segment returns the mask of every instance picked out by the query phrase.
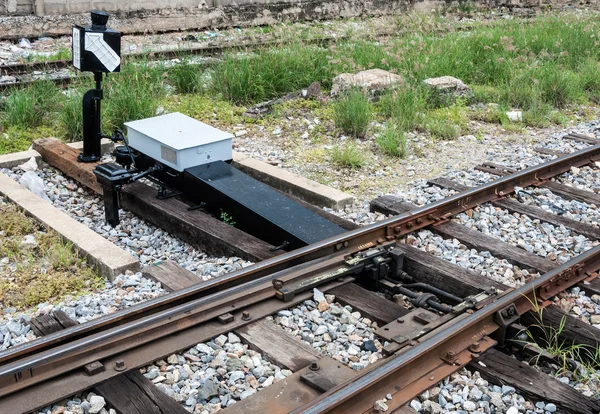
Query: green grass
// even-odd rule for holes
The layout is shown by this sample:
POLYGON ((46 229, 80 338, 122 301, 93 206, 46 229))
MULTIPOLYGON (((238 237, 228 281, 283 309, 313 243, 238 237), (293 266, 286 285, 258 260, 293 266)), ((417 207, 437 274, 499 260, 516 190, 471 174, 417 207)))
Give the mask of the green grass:
POLYGON ((82 98, 85 90, 81 88, 70 90, 70 92, 63 100, 62 110, 59 112, 58 121, 62 132, 62 136, 66 141, 71 142, 82 140, 83 134, 83 123, 82 98))
POLYGON ((453 140, 467 132, 468 112, 463 103, 459 102, 449 107, 439 108, 428 112, 425 118, 421 129, 429 132, 435 138, 445 140, 453 140))
POLYGON ((358 90, 354 90, 346 94, 334 104, 334 117, 335 125, 345 133, 349 134, 355 137, 361 137, 365 135, 369 124, 372 118, 372 112, 371 105, 363 92, 358 90))
POLYGON ((403 158, 407 152, 407 142, 405 134, 403 130, 395 125, 388 123, 385 128, 376 139, 376 142, 380 150, 385 154, 394 157, 403 158))
POLYGON ((420 114, 424 113, 428 105, 428 91, 421 87, 408 87, 400 90, 396 90, 383 95, 377 104, 377 111, 386 118, 392 118, 400 129, 404 131, 411 131, 416 127, 420 119, 420 114))
POLYGON ((0 203, 0 227, 4 233, 0 238, 0 257, 7 257, 10 265, 14 266, 14 270, 7 266, 3 270, 3 277, 0 281, 0 300, 4 306, 20 308, 34 306, 40 303, 59 300, 66 295, 88 291, 104 286, 103 281, 74 250, 72 245, 63 242, 58 234, 52 231, 48 231, 13 205, 0 203), (37 245, 33 247, 23 247, 22 242, 26 235, 32 235, 37 245))
POLYGON ((6 99, 1 117, 2 125, 6 128, 13 126, 27 128, 34 128, 41 125, 46 121, 48 114, 56 110, 60 91, 54 83, 50 81, 40 81, 35 83, 31 86, 13 91, 6 99))
POLYGON ((105 98, 103 102, 103 124, 106 129, 123 128, 123 124, 128 121, 136 120, 155 116, 160 103, 160 99, 164 95, 163 78, 163 71, 161 67, 150 67, 146 65, 129 65, 119 74, 111 75, 105 83, 105 98))
MULTIPOLYGON (((533 314, 534 312, 536 322, 523 331, 526 334, 527 340, 519 341, 526 344, 534 344, 540 349, 542 349, 553 356, 554 362, 558 368, 554 374, 556 376, 562 376, 569 372, 572 372, 576 381, 583 383, 591 382, 596 383, 600 380, 597 370, 600 365, 600 350, 596 347, 574 343, 566 339, 564 332, 567 316, 563 316, 558 325, 549 325, 544 322, 544 309, 539 307, 537 303, 532 302, 534 305, 533 314)), ((538 362, 539 356, 533 358, 534 364, 538 362)))
POLYGON ((30 147, 33 140, 40 138, 51 137, 55 136, 56 132, 53 128, 46 126, 42 126, 34 128, 25 128, 18 126, 9 126, 7 129, 0 133, 0 154, 5 154, 15 152, 26 151, 30 147))
POLYGON ((314 81, 331 83, 331 74, 328 69, 327 59, 328 51, 316 47, 294 43, 285 47, 259 50, 250 54, 228 54, 211 71, 212 82, 209 91, 237 104, 246 104, 255 103, 272 99, 308 86, 314 81))
POLYGON ((168 76, 170 83, 174 86, 177 93, 182 94, 189 94, 201 92, 203 90, 202 79, 202 74, 204 69, 202 65, 190 63, 190 60, 184 58, 181 62, 170 68, 168 72, 168 76))
MULTIPOLYGON (((563 113, 574 113, 569 106, 600 102, 600 20, 593 14, 560 13, 544 15, 528 20, 501 21, 490 26, 474 23, 471 31, 440 30, 454 27, 442 16, 398 21, 402 29, 398 35, 376 41, 350 39, 325 47, 303 44, 299 38, 287 44, 255 51, 239 50, 228 54, 204 72, 201 66, 184 61, 172 68, 152 67, 143 61, 129 62, 120 74, 110 74, 106 83, 103 104, 104 130, 122 126, 123 122, 153 116, 160 105, 187 113, 209 122, 242 123, 243 117, 240 108, 298 91, 316 81, 326 90, 331 87, 332 78, 341 73, 373 68, 389 70, 404 76, 405 84, 396 90, 383 94, 377 103, 367 103, 357 96, 346 96, 325 106, 333 108, 326 121, 333 119, 342 133, 357 136, 364 135, 372 118, 382 123, 390 121, 401 131, 421 130, 438 139, 452 139, 468 132, 468 118, 484 119, 512 128, 500 111, 482 114, 455 108, 452 102, 438 102, 422 84, 424 78, 447 75, 458 77, 473 88, 474 95, 465 105, 473 103, 497 103, 502 110, 517 109, 523 110, 523 122, 516 127, 564 124, 567 119, 563 113), (164 83, 171 85, 178 97, 168 96, 164 83)), ((46 82, 7 94, 0 107, 0 119, 5 130, 18 137, 14 144, 0 140, 0 151, 24 147, 23 134, 15 134, 15 128, 54 128, 62 139, 74 140, 82 134, 77 98, 61 97, 54 85, 46 82)), ((466 13, 472 6, 466 0, 458 6, 466 13)), ((85 88, 93 87, 88 79, 85 88)))
POLYGON ((338 167, 354 169, 358 169, 364 166, 365 162, 365 157, 360 148, 353 144, 349 144, 342 146, 334 146, 329 152, 331 163, 338 167))

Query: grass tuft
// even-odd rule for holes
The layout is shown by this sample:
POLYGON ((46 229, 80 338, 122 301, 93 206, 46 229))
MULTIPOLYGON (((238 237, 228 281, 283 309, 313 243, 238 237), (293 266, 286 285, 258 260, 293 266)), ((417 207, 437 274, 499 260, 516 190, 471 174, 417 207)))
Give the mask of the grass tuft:
POLYGON ((248 54, 229 54, 224 57, 222 62, 216 65, 211 72, 212 83, 209 90, 236 104, 251 104, 279 97, 285 94, 307 87, 314 81, 324 82, 324 86, 331 82, 332 75, 328 68, 327 61, 328 50, 304 45, 300 43, 294 43, 283 47, 271 49, 264 49, 248 54))
POLYGON ((172 85, 174 86, 177 93, 182 94, 200 93, 203 89, 202 84, 202 74, 203 69, 201 65, 191 63, 188 59, 184 59, 180 62, 169 69, 168 75, 172 85))
POLYGON ((53 82, 49 81, 38 81, 31 86, 13 91, 6 99, 2 116, 2 123, 5 128, 12 126, 17 126, 27 128, 34 128, 44 123, 49 113, 56 109, 59 94, 59 90, 53 82))
POLYGON ((356 137, 360 137, 364 136, 372 117, 372 112, 371 105, 363 92, 355 90, 346 94, 338 101, 334 105, 334 120, 336 126, 346 133, 356 137))
POLYGON ((402 130, 395 125, 388 123, 382 133, 376 138, 376 142, 382 152, 388 156, 403 158, 407 152, 407 142, 405 134, 402 130))
POLYGON ((67 142, 72 142, 82 140, 83 132, 83 123, 82 98, 85 90, 77 89, 72 91, 64 98, 63 105, 58 117, 59 124, 63 132, 63 136, 67 142))
POLYGON ((330 161, 335 165, 339 167, 345 168, 358 169, 362 167, 365 163, 365 159, 364 155, 361 151, 357 146, 353 144, 342 146, 334 146, 330 151, 330 161))

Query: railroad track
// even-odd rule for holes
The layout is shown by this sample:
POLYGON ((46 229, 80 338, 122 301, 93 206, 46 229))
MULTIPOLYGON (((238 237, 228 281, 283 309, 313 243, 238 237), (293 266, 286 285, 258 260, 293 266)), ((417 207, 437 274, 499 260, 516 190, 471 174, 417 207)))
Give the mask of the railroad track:
MULTIPOLYGON (((595 280, 600 268, 600 245, 560 265, 452 222, 452 216, 488 202, 527 214, 537 214, 541 221, 574 226, 574 231, 598 239, 600 230, 514 201, 510 196, 516 187, 549 186, 554 192, 562 189, 549 179, 572 169, 600 161, 600 146, 589 137, 568 136, 596 145, 520 171, 495 168, 500 178, 478 187, 466 188, 446 180, 431 180, 435 184, 461 191, 445 199, 418 208, 387 197, 372 201, 372 209, 397 214, 391 218, 263 261, 220 278, 198 283, 172 264, 161 270, 163 282, 173 293, 80 325, 61 314, 33 322, 42 338, 0 352, 0 413, 29 412, 88 389, 97 390, 118 412, 133 412, 132 393, 155 387, 136 370, 156 360, 232 331, 277 363, 294 371, 292 375, 228 408, 224 412, 369 413, 380 408, 375 401, 384 399, 390 411, 399 410, 411 399, 460 368, 479 360, 511 363, 493 347, 505 344, 517 327, 536 325, 531 311, 544 306, 547 317, 557 323, 564 315, 549 302, 557 293, 588 280, 587 289, 600 289, 595 280), (357 372, 329 357, 320 355, 264 318, 283 309, 291 308, 312 297, 312 288, 331 294, 381 324, 375 335, 382 339, 384 358, 357 372), (539 270, 541 276, 515 290, 398 241, 405 236, 425 227, 529 269, 539 270), (415 308, 409 311, 367 289, 412 295, 415 308), (134 391, 118 391, 126 384, 137 384, 134 391)), ((545 395, 548 390, 564 412, 590 413, 599 411, 600 402, 582 396, 563 384, 523 381, 519 386, 531 394, 545 395)), ((584 345, 597 346, 598 330, 571 317, 565 324, 564 334, 584 345)), ((177 402, 165 396, 151 400, 165 412, 186 412, 177 402)), ((562 194, 594 201, 597 194, 572 189, 562 194)), ((521 367, 514 380, 534 374, 521 367)))

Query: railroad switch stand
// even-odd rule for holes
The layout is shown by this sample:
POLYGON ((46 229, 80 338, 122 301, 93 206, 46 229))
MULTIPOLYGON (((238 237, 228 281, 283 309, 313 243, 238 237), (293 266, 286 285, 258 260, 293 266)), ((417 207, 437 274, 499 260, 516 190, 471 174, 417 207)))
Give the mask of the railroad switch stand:
POLYGON ((72 46, 73 66, 80 71, 94 73, 95 89, 91 89, 85 93, 82 100, 83 122, 83 152, 78 155, 79 162, 95 162, 101 159, 101 139, 108 136, 103 135, 101 131, 101 102, 103 95, 101 86, 103 73, 119 72, 121 60, 120 55, 121 32, 105 27, 110 15, 106 12, 93 10, 91 14, 91 26, 74 26, 72 33, 72 46))

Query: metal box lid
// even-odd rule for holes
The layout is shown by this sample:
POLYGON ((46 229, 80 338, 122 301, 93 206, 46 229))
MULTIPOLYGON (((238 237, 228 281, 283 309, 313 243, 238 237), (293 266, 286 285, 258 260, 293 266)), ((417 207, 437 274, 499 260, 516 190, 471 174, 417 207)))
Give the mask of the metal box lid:
POLYGON ((176 112, 150 118, 125 123, 128 129, 134 130, 176 150, 182 150, 234 138, 232 134, 225 132, 180 113, 176 112))

